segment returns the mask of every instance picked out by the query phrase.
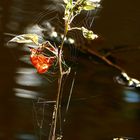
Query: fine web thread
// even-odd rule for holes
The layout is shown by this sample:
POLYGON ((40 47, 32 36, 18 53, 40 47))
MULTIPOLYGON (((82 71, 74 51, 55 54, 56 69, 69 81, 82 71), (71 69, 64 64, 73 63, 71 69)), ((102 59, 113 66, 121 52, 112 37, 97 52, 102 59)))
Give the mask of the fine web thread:
MULTIPOLYGON (((75 72, 71 85, 71 86, 68 99, 66 105, 65 115, 66 113, 67 115, 67 111, 68 112, 71 99, 74 85, 75 84, 75 80, 76 72, 75 72)), ((43 123, 45 118, 44 117, 45 113, 44 115, 45 110, 44 112, 45 108, 45 100, 42 106, 42 115, 43 115, 41 120, 39 121, 37 117, 36 117, 36 121, 38 125, 38 126, 40 129, 40 140, 41 140, 41 136, 42 134, 41 132, 43 128, 42 129, 43 123)), ((70 56, 71 58, 75 57, 76 59, 77 55, 78 55, 75 47, 70 47, 72 46, 68 45, 70 49, 70 56)), ((92 19, 90 24, 89 24, 87 19, 88 15, 87 13, 86 19, 85 17, 83 21, 82 21, 86 27, 90 28, 92 25, 94 21, 94 16, 92 19)), ((62 118, 61 119, 62 115, 61 113, 63 112, 59 112, 59 119, 60 123, 59 121, 60 125, 59 130, 56 130, 61 134, 63 130, 62 131, 62 127, 61 125, 63 120, 65 123, 66 118, 62 118)), ((47 14, 44 10, 44 12, 40 14, 40 16, 37 20, 36 22, 39 22, 43 20, 42 18, 48 17, 47 16, 47 14)), ((72 35, 74 35, 73 38, 76 38, 79 43, 82 39, 82 37, 79 37, 78 33, 74 32, 76 33, 72 35)), ((51 21, 55 20, 56 17, 57 21, 59 19, 58 14, 57 16, 49 19, 47 19, 47 21, 51 21)), ((37 108, 34 107, 35 115, 36 116, 37 116, 37 110, 38 112, 37 108)), ((65 80, 63 84, 62 89, 62 91, 66 80, 66 79, 65 80)), ((52 11, 48 13, 51 14, 51 12, 54 12, 52 11)), ((63 30, 63 29, 59 29, 62 30, 63 30)), ((61 28, 61 26, 59 27, 61 28)), ((51 127, 50 128, 51 130, 51 127)))
MULTIPOLYGON (((33 107, 35 123, 36 123, 38 128, 39 128, 39 138, 40 140, 44 139, 42 137, 42 133, 43 135, 42 130, 45 129, 43 128, 48 126, 45 126, 43 127, 45 119, 45 114, 47 110, 45 110, 46 104, 51 104, 53 107, 55 102, 54 101, 46 102, 48 101, 44 101, 40 102, 38 99, 37 104, 37 105, 41 103, 41 105, 39 109, 38 108, 35 103, 33 103, 33 107), (41 117, 38 117, 38 113, 40 113, 41 117)), ((61 21, 59 19, 59 14, 57 14, 54 16, 48 19, 47 16, 49 13, 50 15, 55 11, 53 10, 52 10, 48 12, 46 10, 44 11, 39 14, 38 13, 38 18, 36 18, 35 22, 32 24, 39 24, 37 25, 41 24, 42 21, 45 20, 52 22, 56 21, 54 20, 56 19, 58 23, 59 21, 60 27, 59 27, 60 29, 58 30, 63 31, 62 24, 61 26, 61 21)), ((73 89, 75 81, 75 75, 72 81, 71 87, 68 99, 66 107, 66 114, 67 114, 69 107, 71 99, 73 89)), ((76 57, 74 58, 76 58, 78 54, 77 51, 75 47, 70 47, 72 46, 68 44, 67 46, 69 46, 70 50, 70 58, 76 57)), ((73 34, 73 38, 76 38, 77 42, 81 42, 82 38, 83 37, 79 37, 79 34, 75 32, 75 34, 73 34)), ((90 28, 92 25, 94 20, 94 16, 89 26, 88 23, 85 22, 84 24, 85 24, 87 28, 88 27, 90 28)), ((60 123, 60 125, 62 120, 61 115, 61 111, 59 114, 60 123)), ((62 126, 60 126, 60 130, 58 130, 61 134, 63 130, 61 130, 62 128, 62 126)), ((84 18, 85 21, 86 21, 88 17, 88 13, 86 19, 84 18)))
MULTIPOLYGON (((44 120, 45 118, 46 120, 45 116, 45 112, 48 112, 47 111, 47 110, 45 111, 45 103, 46 104, 51 104, 53 107, 55 102, 54 101, 50 102, 52 101, 49 102, 45 101, 45 98, 44 101, 39 101, 38 99, 37 104, 37 105, 41 103, 42 105, 41 104, 40 108, 42 111, 40 112, 36 106, 35 105, 34 103, 33 106, 34 116, 35 122, 40 131, 38 132, 39 134, 39 139, 41 140, 43 139, 42 136, 43 133, 42 132, 44 128, 43 127, 44 120), (40 113, 42 114, 41 117, 38 117, 38 113, 40 113)), ((41 13, 37 20, 34 22, 39 22, 40 25, 40 21, 43 21, 42 17, 43 19, 44 17, 44 19, 44 20, 51 21, 55 21, 55 17, 56 19, 58 21, 60 22, 58 23, 62 23, 57 19, 59 19, 58 15, 56 15, 56 16, 52 18, 46 19, 48 18, 45 19, 47 16, 47 14, 45 10, 43 13, 41 13)), ((56 131, 59 131, 60 135, 62 132, 62 125, 61 127, 62 122, 61 113, 63 112, 59 112, 59 117, 60 125, 59 129, 61 129, 56 131)), ((72 59, 73 54, 73 52, 75 56, 76 52, 75 54, 76 50, 75 52, 76 49, 74 47, 70 47, 72 46, 68 44, 71 53, 70 54, 72 59)), ((65 84, 67 77, 65 77, 63 85, 65 84)), ((52 12, 49 12, 50 15, 53 11, 50 11, 52 12)), ((52 125, 50 122, 51 127, 50 125, 50 130, 52 125)), ((63 30, 63 28, 61 29, 58 30, 63 30)), ((65 67, 65 63, 64 61, 64 65, 65 67)), ((46 77, 45 75, 42 77, 46 77)), ((67 109, 68 111, 68 107, 67 105, 67 109)), ((46 126, 44 126, 44 127, 48 127, 46 126)), ((59 27, 61 28, 61 26, 59 27)), ((47 75, 49 75, 48 73, 47 75)), ((49 81, 51 81, 50 79, 49 81)))
POLYGON ((34 118, 35 124, 37 124, 37 126, 39 129, 39 140, 42 140, 42 136, 41 132, 43 128, 44 119, 45 113, 45 103, 43 103, 41 108, 42 112, 41 118, 38 117, 38 113, 37 108, 34 102, 33 103, 33 110, 34 116, 33 114, 34 118))

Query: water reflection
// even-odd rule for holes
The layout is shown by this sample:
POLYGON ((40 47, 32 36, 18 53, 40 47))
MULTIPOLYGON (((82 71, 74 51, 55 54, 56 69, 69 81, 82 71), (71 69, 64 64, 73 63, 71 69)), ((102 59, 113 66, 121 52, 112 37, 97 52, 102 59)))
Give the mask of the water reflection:
MULTIPOLYGON (((12 70, 13 77, 9 77, 8 76, 8 73, 4 75, 7 75, 6 79, 7 81, 7 77, 9 78, 13 78, 15 80, 11 80, 12 85, 10 91, 6 92, 6 97, 2 99, 4 103, 1 102, 0 115, 1 113, 0 121, 1 119, 0 135, 0 139, 4 140, 8 139, 13 140, 17 139, 20 140, 36 140, 40 139, 34 134, 36 134, 34 131, 34 125, 36 125, 36 121, 34 122, 33 120, 32 111, 28 111, 33 109, 31 100, 30 100, 30 104, 28 107, 28 102, 26 99, 35 99, 38 97, 43 96, 47 93, 46 86, 48 83, 46 79, 38 75, 35 69, 31 68, 30 69, 31 65, 29 59, 29 53, 28 48, 27 48, 23 46, 15 45, 13 50, 9 50, 13 53, 15 65, 14 73, 12 70), (8 104, 6 101, 8 97, 8 104), (11 96, 12 93, 12 100, 11 98, 9 99, 11 96)), ((4 18, 2 25, 4 28, 4 32, 8 33, 17 34, 21 34, 26 32, 30 27, 29 27, 32 23, 33 18, 31 17, 36 17, 36 13, 40 13, 45 5, 44 3, 37 0, 33 1, 28 1, 22 0, 18 1, 16 0, 12 0, 14 1, 9 1, 11 5, 7 5, 5 1, 4 4, 5 7, 2 7, 4 16, 2 15, 4 18)), ((4 44, 6 44, 8 40, 9 40, 11 36, 5 36, 4 40, 5 40, 4 44)), ((41 32, 43 31, 39 28, 37 31, 37 26, 34 31, 36 30, 37 33, 42 36, 41 32)), ((7 64, 5 65, 8 67, 10 63, 7 64)), ((44 123, 47 127, 49 124, 44 123)), ((6 87, 8 87, 8 81, 6 87)), ((38 130, 37 134, 38 136, 39 132, 38 130)), ((40 110, 38 108, 36 111, 40 110)), ((44 132, 43 136, 46 133, 44 132)), ((50 111, 48 112, 51 112, 51 108, 50 111)), ((10 56, 5 56, 8 57, 10 56)))
POLYGON ((17 74, 16 73, 17 76, 15 78, 17 84, 25 86, 40 86, 42 83, 43 82, 41 76, 40 78, 39 74, 37 74, 36 70, 33 68, 18 68, 16 72, 17 74))
POLYGON ((129 90, 128 89, 124 90, 124 100, 129 103, 139 103, 140 101, 140 95, 137 91, 133 90, 129 90))
POLYGON ((37 99, 38 96, 39 98, 39 93, 37 92, 32 91, 23 89, 19 89, 18 88, 14 89, 15 93, 15 97, 16 96, 20 98, 26 98, 33 99, 37 99))
POLYGON ((36 136, 33 134, 28 134, 24 133, 22 134, 18 134, 15 136, 16 140, 38 140, 36 136))
POLYGON ((122 137, 118 138, 113 138, 113 140, 137 140, 135 138, 129 137, 122 137))

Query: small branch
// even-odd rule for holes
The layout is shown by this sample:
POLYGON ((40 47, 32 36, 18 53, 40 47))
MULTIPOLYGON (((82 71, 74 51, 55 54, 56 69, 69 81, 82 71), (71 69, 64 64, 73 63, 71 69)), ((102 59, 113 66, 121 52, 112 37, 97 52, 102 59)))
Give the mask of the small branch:
POLYGON ((69 29, 69 31, 74 30, 81 30, 81 28, 79 27, 73 27, 69 29))
POLYGON ((89 47, 86 47, 82 48, 77 48, 81 50, 81 51, 85 51, 83 52, 88 53, 92 55, 96 56, 105 62, 109 65, 122 72, 125 72, 125 70, 121 67, 116 64, 113 63, 104 56, 100 54, 96 51, 89 48, 89 47))
MULTIPOLYGON (((60 47, 59 45, 58 54, 58 60, 59 70, 60 74, 58 80, 58 90, 56 102, 56 106, 55 104, 53 115, 54 113, 53 117, 54 115, 53 119, 54 117, 52 124, 53 124, 52 129, 51 131, 50 129, 50 134, 52 134, 51 140, 56 140, 56 132, 58 120, 58 116, 60 116, 61 108, 62 91, 63 87, 62 89, 63 83, 62 85, 63 77, 64 75, 69 73, 70 72, 70 68, 69 70, 65 72, 64 70, 63 72, 62 63, 62 52, 64 41, 68 31, 68 21, 65 21, 65 27, 64 34, 60 47)), ((60 117, 59 119, 61 119, 60 117)), ((61 124, 60 125, 61 127, 61 124)))
POLYGON ((61 93, 62 82, 63 76, 64 75, 60 75, 59 79, 58 80, 58 86, 59 84, 58 88, 58 92, 57 96, 56 105, 54 109, 54 125, 52 135, 52 140, 55 140, 56 134, 57 123, 59 110, 60 108, 60 103, 59 105, 61 93))

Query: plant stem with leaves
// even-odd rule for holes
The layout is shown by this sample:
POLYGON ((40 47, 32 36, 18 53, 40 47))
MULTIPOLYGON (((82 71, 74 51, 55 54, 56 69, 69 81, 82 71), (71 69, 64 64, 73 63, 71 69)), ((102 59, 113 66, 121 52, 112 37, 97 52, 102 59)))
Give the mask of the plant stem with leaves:
MULTIPOLYGON (((54 118, 54 124, 52 132, 52 136, 51 140, 55 140, 57 139, 56 134, 57 125, 58 119, 62 119, 61 118, 57 118, 60 117, 59 114, 59 112, 61 116, 61 105, 62 89, 62 83, 63 77, 65 74, 69 74, 70 72, 70 67, 69 70, 65 72, 63 69, 62 64, 62 54, 64 42, 68 31, 68 27, 69 21, 67 20, 65 20, 64 35, 62 39, 62 41, 58 49, 58 59, 59 71, 58 86, 58 91, 57 95, 56 104, 54 108, 54 115, 55 113, 54 118)), ((60 136, 57 137, 61 137, 61 135, 62 134, 59 134, 60 136)), ((59 124, 60 126, 61 127, 61 124, 59 124)), ((59 129, 61 130, 61 128, 59 129)))
MULTIPOLYGON (((9 41, 11 42, 24 43, 32 43, 38 46, 38 48, 37 49, 33 48, 30 48, 31 54, 30 58, 32 63, 36 69, 37 69, 38 73, 42 74, 48 71, 49 67, 52 66, 56 59, 57 59, 59 71, 58 84, 58 89, 57 93, 56 102, 54 106, 54 108, 52 116, 52 122, 49 135, 49 140, 59 140, 62 138, 61 135, 62 132, 59 133, 59 136, 57 136, 57 127, 61 132, 61 103, 63 92, 63 83, 64 75, 68 75, 70 72, 70 68, 67 69, 63 68, 62 57, 64 42, 68 32, 76 29, 82 31, 84 37, 91 40, 96 38, 99 37, 92 32, 92 31, 87 29, 83 27, 71 27, 70 25, 76 16, 79 15, 82 10, 94 10, 97 6, 97 4, 93 2, 91 1, 93 0, 79 0, 75 1, 71 0, 64 0, 65 11, 64 14, 64 34, 61 43, 58 47, 57 50, 49 41, 42 43, 43 44, 38 43, 38 35, 34 34, 24 34, 16 37, 9 41), (50 52, 51 52, 52 55, 50 57, 44 50, 48 49, 46 50, 50 52)), ((70 97, 71 97, 72 91, 71 89, 70 93, 70 97)), ((73 88, 74 81, 73 80, 72 87, 73 88)), ((69 104, 66 108, 67 111, 68 109, 69 104)), ((71 99, 68 99, 68 103, 70 100, 71 99)))
MULTIPOLYGON (((98 36, 94 35, 92 31, 90 31, 83 27, 75 27, 71 28, 70 25, 74 18, 75 17, 83 10, 86 5, 84 2, 87 2, 84 0, 78 1, 74 3, 72 0, 68 0, 70 1, 65 1, 66 5, 64 17, 64 36, 63 36, 61 44, 58 49, 58 58, 59 72, 60 72, 58 80, 58 90, 56 102, 56 106, 55 104, 53 115, 54 113, 54 120, 52 130, 49 131, 52 131, 50 138, 50 140, 55 140, 57 139, 56 135, 56 131, 57 127, 58 119, 61 119, 59 115, 59 112, 61 115, 61 98, 63 93, 62 92, 62 82, 64 75, 69 73, 70 71, 70 67, 68 71, 64 71, 62 65, 62 54, 64 42, 67 35, 68 31, 75 30, 73 29, 81 30, 83 32, 83 36, 89 39, 93 39, 97 37, 98 36)), ((91 4, 90 10, 94 8, 92 6, 91 4)))

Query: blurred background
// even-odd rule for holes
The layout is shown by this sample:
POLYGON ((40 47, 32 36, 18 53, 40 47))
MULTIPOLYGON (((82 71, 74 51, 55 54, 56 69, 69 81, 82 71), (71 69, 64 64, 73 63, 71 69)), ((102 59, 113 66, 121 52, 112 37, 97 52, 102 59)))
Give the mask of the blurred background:
MULTIPOLYGON (((74 21, 73 25, 79 26, 83 25, 88 28, 89 28, 99 35, 99 39, 91 42, 87 41, 87 42, 77 33, 71 33, 70 36, 76 38, 76 43, 72 46, 68 41, 66 44, 66 60, 76 74, 74 87, 69 109, 66 117, 66 121, 63 126, 63 140, 111 140, 117 137, 123 137, 127 139, 140 139, 140 92, 138 88, 137 89, 121 85, 115 80, 116 76, 120 75, 120 71, 107 65, 101 60, 98 57, 85 54, 75 48, 76 45, 79 46, 87 45, 90 49, 97 50, 104 55, 109 54, 109 58, 111 61, 124 68, 130 76, 140 80, 140 25, 140 12, 139 8, 140 2, 139 0, 129 1, 131 0, 101 0, 101 7, 95 11, 87 12, 82 12, 74 21)), ((59 33, 63 33, 63 20, 62 20, 64 9, 61 1, 57 0, 0 0, 0 84, 0 140, 47 140, 52 112, 53 107, 53 103, 48 104, 44 102, 46 100, 51 101, 55 100, 57 88, 57 80, 53 77, 48 78, 44 76, 37 74, 35 69, 30 63, 29 56, 30 52, 26 46, 18 44, 6 44, 10 39, 17 35, 25 33, 35 33, 41 36, 46 40, 54 41, 59 45, 60 37, 51 34, 54 30, 59 33)), ((69 91, 73 76, 72 73, 65 83, 64 94, 66 98, 69 91)))

